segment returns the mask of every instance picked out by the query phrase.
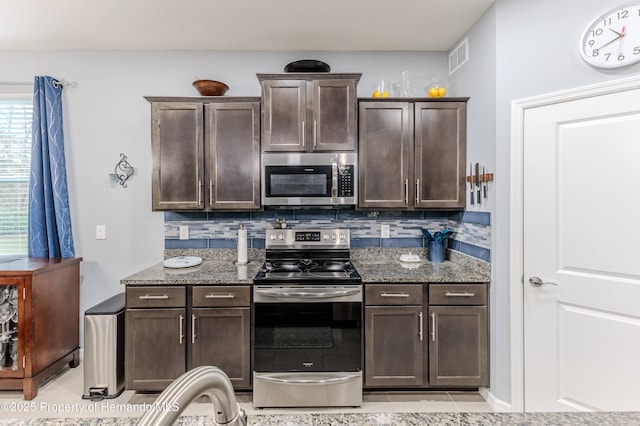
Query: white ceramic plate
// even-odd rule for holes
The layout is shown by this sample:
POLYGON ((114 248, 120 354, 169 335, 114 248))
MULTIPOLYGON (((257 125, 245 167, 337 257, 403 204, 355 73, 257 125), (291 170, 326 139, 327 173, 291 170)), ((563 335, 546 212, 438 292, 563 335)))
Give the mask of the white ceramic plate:
POLYGON ((177 257, 170 258, 163 261, 163 265, 168 268, 185 268, 194 266, 198 265, 202 263, 202 258, 195 256, 179 256, 177 257))
POLYGON ((399 260, 402 262, 419 262, 423 259, 420 258, 420 256, 413 254, 404 254, 400 256, 399 260))

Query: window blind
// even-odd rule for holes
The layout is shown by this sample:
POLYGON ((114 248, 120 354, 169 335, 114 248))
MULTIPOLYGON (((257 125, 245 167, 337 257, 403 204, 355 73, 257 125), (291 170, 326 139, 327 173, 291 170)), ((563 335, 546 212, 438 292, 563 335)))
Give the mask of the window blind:
POLYGON ((28 100, 0 100, 0 255, 13 254, 26 254, 28 237, 28 202, 31 150, 32 116, 32 102, 28 100))

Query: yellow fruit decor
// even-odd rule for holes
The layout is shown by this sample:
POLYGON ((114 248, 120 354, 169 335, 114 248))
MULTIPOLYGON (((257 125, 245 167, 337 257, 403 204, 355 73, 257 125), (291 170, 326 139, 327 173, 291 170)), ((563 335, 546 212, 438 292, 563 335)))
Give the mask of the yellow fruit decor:
POLYGON ((427 93, 428 97, 436 98, 445 96, 447 92, 445 87, 437 85, 432 85, 427 89, 427 93))

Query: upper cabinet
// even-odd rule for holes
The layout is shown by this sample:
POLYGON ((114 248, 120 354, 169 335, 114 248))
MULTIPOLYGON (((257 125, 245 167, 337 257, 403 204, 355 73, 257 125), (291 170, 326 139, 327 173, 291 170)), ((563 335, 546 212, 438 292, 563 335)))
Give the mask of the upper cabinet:
POLYGON ((155 98, 147 97, 152 106, 152 210, 238 210, 260 209, 260 98, 155 98))
POLYGON ((359 100, 359 208, 432 209, 465 209, 466 119, 466 98, 444 98, 436 100, 359 100))
POLYGON ((262 152, 272 152, 355 151, 357 136, 357 101, 356 86, 361 74, 305 73, 289 73, 287 74, 257 74, 261 83, 263 104, 262 115, 262 152))

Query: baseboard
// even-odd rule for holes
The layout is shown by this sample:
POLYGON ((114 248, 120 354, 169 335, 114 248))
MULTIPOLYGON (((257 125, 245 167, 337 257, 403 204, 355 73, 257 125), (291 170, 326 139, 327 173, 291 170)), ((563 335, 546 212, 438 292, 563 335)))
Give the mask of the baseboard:
POLYGON ((485 400, 493 410, 495 412, 511 412, 512 410, 510 404, 504 401, 498 399, 492 394, 488 388, 479 388, 478 392, 485 400))

